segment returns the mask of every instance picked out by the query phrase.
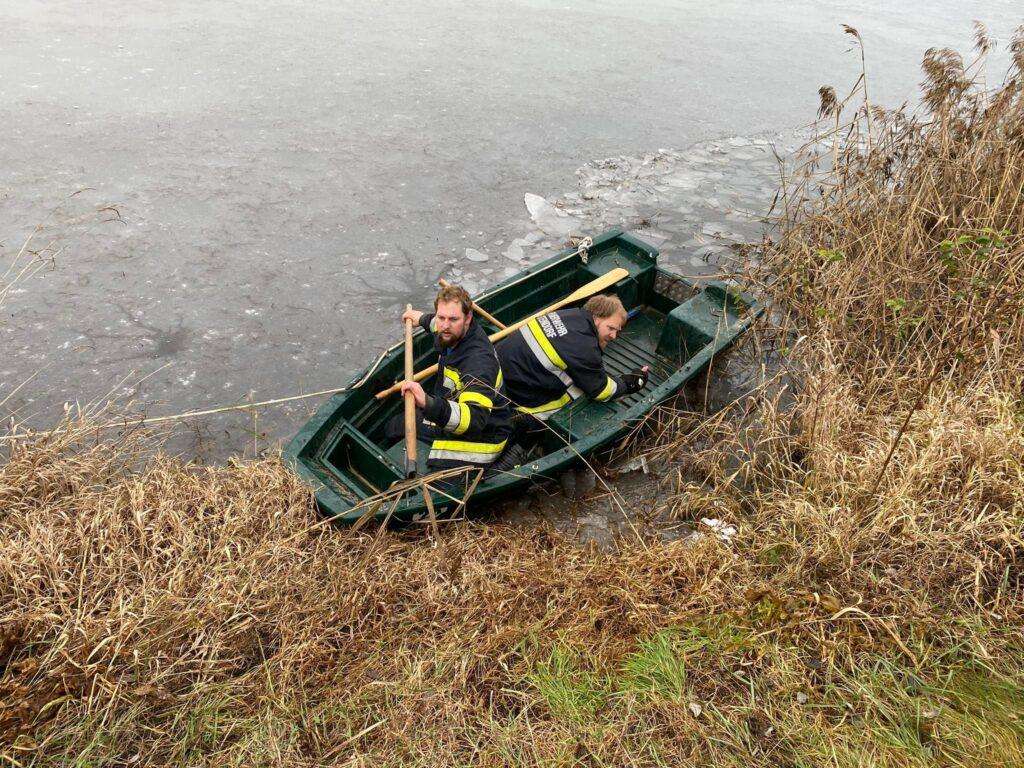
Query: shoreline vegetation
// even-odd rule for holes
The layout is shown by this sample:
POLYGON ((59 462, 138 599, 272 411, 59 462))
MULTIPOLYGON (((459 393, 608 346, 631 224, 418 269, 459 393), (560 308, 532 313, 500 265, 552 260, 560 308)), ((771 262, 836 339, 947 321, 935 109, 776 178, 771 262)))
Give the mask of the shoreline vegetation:
POLYGON ((919 112, 881 110, 869 102, 863 78, 845 101, 822 88, 821 134, 779 193, 777 222, 745 276, 774 309, 747 343, 768 351, 784 373, 716 416, 662 408, 630 448, 672 469, 666 511, 681 522, 715 516, 738 529, 731 539, 623 540, 609 553, 577 546, 553 531, 471 521, 448 524, 434 541, 426 533, 336 529, 317 520, 308 491, 273 458, 202 469, 156 454, 144 431, 99 440, 88 422, 70 418, 62 431, 12 445, 0 472, 0 763, 21 766, 235 765, 864 766, 1011 766, 1024 764, 1024 202, 1024 26, 1010 44, 1012 68, 1001 86, 986 90, 977 78, 990 43, 980 28, 973 63, 946 49, 927 52, 919 112))

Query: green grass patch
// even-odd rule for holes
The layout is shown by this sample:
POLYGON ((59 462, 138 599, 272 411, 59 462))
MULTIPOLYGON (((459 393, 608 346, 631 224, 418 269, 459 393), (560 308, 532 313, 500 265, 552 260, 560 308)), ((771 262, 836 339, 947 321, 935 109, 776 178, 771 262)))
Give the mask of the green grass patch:
POLYGON ((581 723, 593 720, 599 708, 607 701, 610 691, 608 679, 596 671, 587 661, 583 651, 559 642, 552 649, 547 657, 537 662, 528 676, 528 682, 537 692, 555 717, 562 718, 581 723))

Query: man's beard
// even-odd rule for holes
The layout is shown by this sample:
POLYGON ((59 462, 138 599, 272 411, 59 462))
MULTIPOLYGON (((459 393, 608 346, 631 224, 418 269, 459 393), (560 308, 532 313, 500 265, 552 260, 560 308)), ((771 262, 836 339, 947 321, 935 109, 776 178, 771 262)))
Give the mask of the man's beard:
POLYGON ((443 334, 438 334, 438 344, 443 348, 450 348, 455 346, 463 337, 452 334, 446 338, 443 334))

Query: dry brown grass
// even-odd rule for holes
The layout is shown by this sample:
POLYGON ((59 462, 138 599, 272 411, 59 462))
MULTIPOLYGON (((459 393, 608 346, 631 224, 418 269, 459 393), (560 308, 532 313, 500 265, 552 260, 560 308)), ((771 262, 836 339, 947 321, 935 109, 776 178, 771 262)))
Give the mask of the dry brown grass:
POLYGON ((778 323, 766 334, 788 369, 790 396, 766 386, 732 410, 705 420, 667 408, 658 413, 663 438, 645 449, 670 467, 668 511, 679 518, 720 517, 740 527, 733 543, 626 540, 611 554, 577 547, 550 531, 468 522, 447 527, 436 545, 419 533, 350 532, 318 523, 307 491, 273 459, 202 470, 159 458, 137 467, 141 435, 98 444, 85 424, 15 447, 0 472, 0 757, 20 765, 748 765, 835 766, 1018 765, 1024 763, 1022 560, 1024 556, 1024 409, 1020 400, 1024 338, 1020 311, 1024 169, 1021 38, 1012 83, 988 95, 962 84, 954 57, 932 53, 923 116, 873 114, 870 147, 861 112, 846 129, 849 142, 825 151, 838 165, 790 186, 779 237, 763 253, 778 323))

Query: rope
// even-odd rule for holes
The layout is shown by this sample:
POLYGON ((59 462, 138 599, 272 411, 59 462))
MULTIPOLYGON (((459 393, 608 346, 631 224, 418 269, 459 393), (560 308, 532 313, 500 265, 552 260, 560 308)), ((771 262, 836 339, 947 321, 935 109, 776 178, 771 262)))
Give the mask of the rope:
MULTIPOLYGON (((388 348, 382 352, 367 371, 359 380, 344 387, 328 389, 306 394, 283 397, 264 401, 239 404, 149 418, 143 418, 132 421, 112 422, 91 427, 97 430, 142 426, 177 421, 227 412, 248 410, 266 406, 296 401, 358 389, 375 373, 380 364, 392 348, 388 348)), ((59 433, 61 428, 42 432, 28 432, 23 434, 0 437, 0 443, 33 437, 44 437, 59 433)))

